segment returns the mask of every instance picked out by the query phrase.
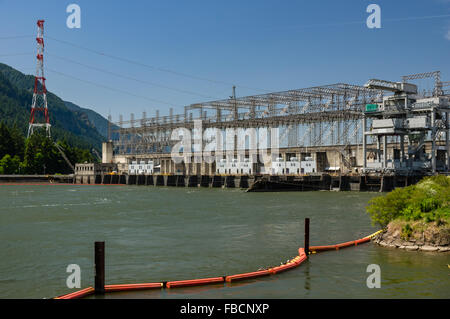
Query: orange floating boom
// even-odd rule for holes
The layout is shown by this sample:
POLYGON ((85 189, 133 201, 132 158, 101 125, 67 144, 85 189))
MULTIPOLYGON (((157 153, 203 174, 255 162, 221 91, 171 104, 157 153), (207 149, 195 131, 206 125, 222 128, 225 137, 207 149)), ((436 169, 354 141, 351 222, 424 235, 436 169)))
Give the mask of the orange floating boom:
POLYGON ((347 242, 335 245, 336 247, 336 249, 344 248, 348 247, 353 246, 355 245, 355 241, 351 241, 347 242))
POLYGON ((294 261, 292 261, 284 265, 278 266, 270 269, 270 270, 272 274, 276 274, 299 266, 303 261, 307 259, 306 255, 302 256, 303 257, 298 256, 298 260, 294 261))
POLYGON ((370 237, 366 237, 358 240, 355 240, 355 245, 362 243, 368 242, 372 239, 370 237))
MULTIPOLYGON (((292 259, 286 264, 265 270, 258 271, 222 277, 215 277, 199 279, 176 281, 170 281, 166 283, 166 287, 169 288, 196 286, 218 283, 250 279, 279 273, 297 267, 308 258, 303 247, 298 249, 299 255, 292 259)), ((143 283, 140 284, 105 285, 105 292, 122 291, 149 289, 164 288, 164 283, 143 283)), ((360 239, 339 244, 334 245, 316 246, 310 246, 310 252, 333 250, 336 250, 368 242, 370 241, 372 237, 381 232, 380 230, 378 232, 360 239)), ((84 297, 94 293, 95 290, 92 286, 81 290, 54 298, 55 299, 74 299, 84 297)))
POLYGON ((55 299, 76 299, 84 297, 90 295, 94 293, 94 289, 93 287, 89 287, 69 294, 64 295, 54 298, 55 299))
POLYGON ((336 249, 336 245, 328 245, 326 246, 310 246, 310 251, 321 251, 334 250, 336 249))
POLYGON ((306 256, 305 249, 304 248, 300 248, 298 249, 299 255, 299 257, 306 256))
POLYGON ((214 277, 210 278, 196 279, 191 280, 173 281, 167 282, 166 285, 167 288, 186 287, 191 286, 208 285, 206 284, 220 283, 224 282, 224 277, 214 277))
POLYGON ((262 270, 260 271, 252 272, 234 275, 228 276, 226 276, 225 280, 228 282, 253 278, 265 276, 272 274, 270 270, 262 270))
POLYGON ((109 285, 105 285, 105 292, 126 291, 138 290, 149 289, 163 288, 163 283, 144 283, 140 284, 129 284, 109 285))

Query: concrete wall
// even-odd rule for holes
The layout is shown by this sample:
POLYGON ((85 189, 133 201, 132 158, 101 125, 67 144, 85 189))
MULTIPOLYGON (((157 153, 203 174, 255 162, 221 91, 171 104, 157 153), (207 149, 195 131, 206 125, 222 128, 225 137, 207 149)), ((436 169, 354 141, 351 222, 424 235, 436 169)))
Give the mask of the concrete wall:
POLYGON ((102 163, 113 163, 113 143, 110 141, 102 143, 102 163))
MULTIPOLYGON (((317 163, 317 173, 323 172, 325 168, 334 168, 339 167, 340 171, 336 172, 345 174, 359 170, 362 168, 364 160, 363 155, 362 145, 350 145, 343 149, 344 146, 338 145, 335 146, 301 147, 280 149, 279 156, 285 159, 294 156, 301 159, 301 153, 310 153, 317 163), (347 168, 343 160, 344 154, 348 162, 352 165, 351 169, 347 168), (326 155, 319 156, 319 153, 326 155), (321 161, 318 160, 322 157, 321 161)), ((121 165, 127 165, 122 163, 128 163, 133 160, 150 159, 154 161, 155 165, 159 162, 161 166, 160 174, 208 175, 214 175, 216 170, 216 162, 212 163, 195 163, 194 158, 191 153, 191 162, 186 164, 187 160, 181 163, 174 163, 171 158, 170 154, 151 154, 133 155, 119 155, 113 157, 113 161, 121 165)), ((252 173, 261 173, 261 168, 265 166, 267 175, 273 165, 268 155, 269 161, 263 164, 254 162, 253 165, 252 173)), ((394 149, 400 149, 399 143, 389 143, 387 149, 387 155, 388 159, 393 159, 394 155, 394 149)), ((425 145, 427 152, 431 149, 431 143, 425 145)), ((377 145, 368 144, 368 148, 375 148, 377 145)), ((367 159, 368 163, 375 161, 372 159, 367 159)), ((407 151, 407 146, 405 142, 405 154, 407 151)), ((329 170, 330 174, 335 171, 329 170)), ((249 155, 247 150, 245 155, 249 155)), ((235 156, 240 155, 236 152, 235 156)))

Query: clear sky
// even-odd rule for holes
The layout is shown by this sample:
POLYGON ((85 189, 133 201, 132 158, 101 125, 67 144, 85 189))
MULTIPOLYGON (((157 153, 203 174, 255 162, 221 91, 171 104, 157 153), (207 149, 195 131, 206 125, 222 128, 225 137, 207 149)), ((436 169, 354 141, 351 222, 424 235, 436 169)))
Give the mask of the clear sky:
POLYGON ((342 82, 363 85, 370 77, 398 81, 402 75, 440 70, 444 81, 450 81, 450 0, 330 0, 326 1, 206 0, 96 1, 88 0, 44 0, 38 1, 0 0, 0 61, 28 74, 35 74, 36 19, 45 19, 45 64, 48 89, 64 99, 94 110, 105 116, 110 112, 115 122, 122 113, 126 120, 133 111, 138 119, 144 110, 151 116, 159 108, 161 115, 168 114, 171 104, 177 113, 182 111, 184 105, 216 99, 227 98, 231 93, 231 86, 235 83, 237 96, 241 96, 342 82), (365 25, 368 14, 365 7, 376 2, 381 8, 381 29, 370 29, 365 25), (81 7, 81 29, 68 29, 66 7, 73 2, 81 7))

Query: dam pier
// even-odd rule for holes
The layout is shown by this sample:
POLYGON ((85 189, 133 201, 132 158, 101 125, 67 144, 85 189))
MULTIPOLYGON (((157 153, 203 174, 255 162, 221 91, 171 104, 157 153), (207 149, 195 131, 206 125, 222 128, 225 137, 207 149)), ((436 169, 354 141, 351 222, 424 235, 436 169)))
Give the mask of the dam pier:
POLYGON ((361 191, 384 192, 390 191, 397 187, 404 187, 418 182, 424 176, 420 175, 403 176, 395 175, 338 175, 322 174, 298 176, 290 175, 277 176, 269 175, 190 175, 149 174, 145 175, 111 174, 107 173, 98 175, 76 174, 73 180, 74 184, 94 184, 109 185, 120 184, 124 185, 176 187, 233 188, 237 188, 246 189, 250 192, 279 191, 361 191))

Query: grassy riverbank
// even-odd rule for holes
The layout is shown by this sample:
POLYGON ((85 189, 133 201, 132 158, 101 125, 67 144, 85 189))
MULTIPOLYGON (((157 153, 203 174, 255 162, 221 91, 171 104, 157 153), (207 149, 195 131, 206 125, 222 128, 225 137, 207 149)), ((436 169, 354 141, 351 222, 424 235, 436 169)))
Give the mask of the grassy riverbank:
POLYGON ((397 189, 385 195, 371 199, 367 207, 367 211, 370 215, 373 223, 382 226, 388 230, 382 237, 423 245, 446 246, 450 245, 450 177, 439 175, 425 178, 415 185, 397 189))

